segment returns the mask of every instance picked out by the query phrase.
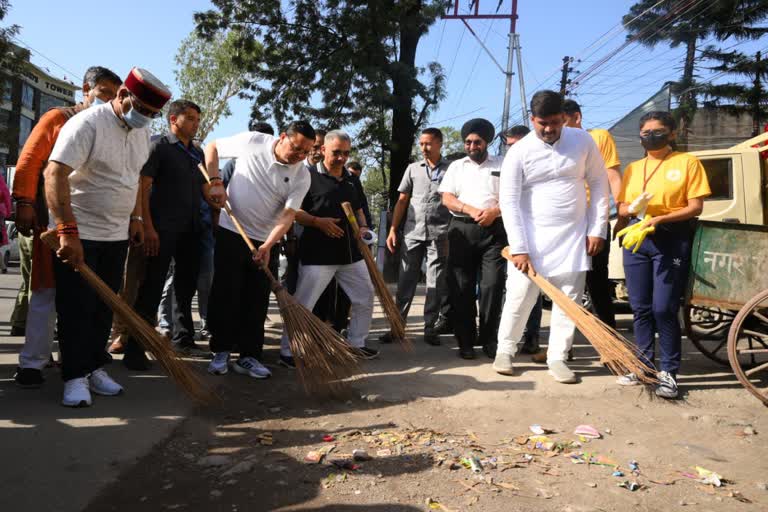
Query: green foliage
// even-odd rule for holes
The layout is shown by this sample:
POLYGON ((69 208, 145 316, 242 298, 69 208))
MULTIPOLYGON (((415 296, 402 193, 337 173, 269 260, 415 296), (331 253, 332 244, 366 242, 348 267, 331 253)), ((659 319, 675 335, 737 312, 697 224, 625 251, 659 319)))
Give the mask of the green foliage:
POLYGON ((381 168, 370 167, 365 169, 362 178, 362 184, 369 203, 373 224, 378 225, 381 211, 386 211, 388 202, 388 187, 385 174, 381 168))
MULTIPOLYGON (((446 157, 453 154, 464 152, 464 144, 459 130, 453 127, 444 126, 439 128, 443 134, 442 156, 446 157)), ((413 161, 417 161, 423 158, 421 151, 418 145, 418 137, 414 143, 411 157, 413 161)))

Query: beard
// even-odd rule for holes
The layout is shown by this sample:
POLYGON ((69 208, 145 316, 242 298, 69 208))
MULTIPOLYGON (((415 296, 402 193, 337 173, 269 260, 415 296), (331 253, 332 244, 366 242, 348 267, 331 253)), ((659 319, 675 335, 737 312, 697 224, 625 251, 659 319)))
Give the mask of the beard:
POLYGON ((482 151, 476 150, 470 151, 468 155, 470 159, 476 163, 481 164, 487 159, 488 153, 487 149, 482 151))

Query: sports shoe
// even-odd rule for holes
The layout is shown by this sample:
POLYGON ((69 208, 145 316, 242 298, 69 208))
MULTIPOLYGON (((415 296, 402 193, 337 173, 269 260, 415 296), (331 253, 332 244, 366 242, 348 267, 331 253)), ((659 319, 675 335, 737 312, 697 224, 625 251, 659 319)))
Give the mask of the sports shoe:
POLYGON ((547 350, 543 349, 539 349, 539 351, 531 356, 531 358, 532 362, 536 363, 540 363, 542 364, 547 362, 547 350))
POLYGON ((106 396, 114 396, 123 392, 123 387, 112 379, 104 369, 100 368, 91 373, 89 380, 89 386, 91 391, 96 394, 106 396))
POLYGON ((248 356, 239 358, 233 365, 233 368, 236 373, 244 374, 257 379, 265 379, 271 376, 271 371, 262 365, 259 361, 252 357, 248 356))
POLYGON ((512 355, 504 353, 498 353, 497 351, 494 362, 492 367, 498 374, 510 376, 514 375, 514 369, 512 361, 512 355))
POLYGON ((438 335, 445 334, 453 334, 453 328, 450 322, 444 317, 440 317, 436 323, 432 326, 432 330, 434 330, 438 335))
POLYGON ((441 345, 441 341, 439 336, 436 331, 430 330, 425 330, 423 338, 424 342, 432 346, 437 346, 441 345))
POLYGON ((470 348, 459 348, 458 354, 458 358, 459 357, 466 360, 472 360, 476 358, 476 353, 474 348, 472 347, 468 347, 470 348))
POLYGON ((88 384, 88 380, 84 377, 81 377, 65 381, 63 394, 62 405, 69 407, 86 407, 91 405, 92 401, 91 395, 88 384))
POLYGON ((655 394, 660 397, 670 399, 678 398, 678 388, 675 377, 671 374, 662 370, 661 372, 657 373, 657 379, 660 381, 655 390, 655 394))
POLYGON ((353 349, 356 354, 358 358, 363 359, 369 360, 376 359, 379 355, 379 351, 377 350, 366 347, 359 347, 353 349))
POLYGON ((497 345, 496 343, 492 343, 488 344, 485 344, 482 346, 482 350, 485 355, 490 359, 495 359, 496 355, 497 345))
POLYGON ((18 386, 25 389, 33 389, 41 387, 45 380, 42 371, 34 368, 25 368, 17 367, 14 379, 18 386))
POLYGON ((224 375, 228 373, 229 365, 228 365, 230 352, 218 352, 220 353, 215 353, 213 359, 209 364, 207 369, 208 373, 215 375, 224 375))
POLYGON ((629 374, 623 375, 618 377, 616 381, 617 384, 623 386, 635 386, 641 384, 636 374, 632 373, 627 373, 629 374))
POLYGON ((279 357, 278 364, 285 367, 289 369, 295 370, 296 368, 295 360, 292 356, 288 356, 280 355, 279 357))
POLYGON ((548 364, 549 369, 549 373, 557 382, 569 384, 578 382, 578 378, 574 372, 568 367, 564 361, 557 360, 559 361, 553 361, 548 364))

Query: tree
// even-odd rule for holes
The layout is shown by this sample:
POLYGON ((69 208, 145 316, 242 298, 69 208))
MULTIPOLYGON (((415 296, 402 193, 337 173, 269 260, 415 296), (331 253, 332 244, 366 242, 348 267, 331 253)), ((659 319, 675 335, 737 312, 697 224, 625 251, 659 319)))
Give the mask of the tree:
MULTIPOLYGON (((439 127, 443 135, 442 153, 443 157, 464 152, 464 143, 462 139, 460 131, 453 127, 445 126, 443 127, 439 127)), ((414 161, 419 160, 423 158, 417 139, 413 145, 411 159, 414 161)))
POLYGON ((687 142, 687 131, 696 109, 696 82, 697 42, 714 35, 719 41, 732 37, 739 40, 760 38, 768 29, 754 26, 768 17, 768 3, 764 0, 715 0, 702 2, 687 0, 640 0, 631 7, 629 13, 622 18, 630 37, 649 47, 654 47, 664 41, 674 48, 680 46, 685 47, 686 51, 683 64, 683 71, 680 81, 675 84, 674 91, 678 96, 679 106, 676 112, 679 122, 679 140, 682 146, 687 142))
POLYGON ((702 87, 702 92, 708 100, 705 104, 717 105, 729 112, 736 115, 748 113, 752 115, 753 123, 753 131, 752 136, 756 136, 761 130, 761 120, 768 120, 768 106, 765 99, 765 89, 763 85, 768 78, 768 61, 762 58, 761 53, 757 52, 754 58, 737 51, 724 52, 710 45, 702 51, 702 58, 718 63, 708 68, 712 71, 749 78, 751 85, 736 82, 712 84, 708 84, 702 87), (722 105, 722 100, 727 100, 728 104, 722 105))
POLYGON ((247 70, 237 64, 238 59, 259 60, 261 48, 258 44, 241 45, 240 40, 241 36, 237 30, 213 32, 205 40, 194 31, 181 42, 174 60, 178 66, 174 71, 175 77, 180 93, 180 97, 194 102, 201 107, 202 115, 197 137, 202 141, 208 136, 222 118, 228 117, 232 114, 228 103, 233 97, 243 94, 252 78, 247 70))
POLYGON ((421 68, 415 66, 416 52, 420 40, 449 3, 445 0, 369 0, 365 2, 346 0, 294 0, 286 10, 277 0, 214 0, 215 10, 195 14, 198 32, 208 39, 220 29, 238 28, 238 45, 248 45, 258 38, 264 47, 260 59, 251 59, 239 54, 234 64, 243 66, 259 80, 250 80, 250 88, 254 95, 252 118, 264 118, 272 115, 280 126, 291 118, 305 118, 324 128, 357 127, 355 144, 358 148, 377 147, 388 154, 388 162, 382 162, 382 168, 390 167, 389 201, 395 201, 397 185, 408 163, 412 144, 417 131, 444 96, 444 77, 442 67, 434 61, 421 68))
POLYGON ((362 178, 362 185, 369 203, 369 207, 374 225, 378 225, 380 217, 380 213, 387 210, 388 202, 388 188, 381 169, 375 168, 366 168, 362 178))
MULTIPOLYGON (((18 72, 23 64, 29 57, 29 52, 15 45, 12 40, 19 32, 21 28, 17 25, 11 25, 7 26, 0 26, 0 68, 5 73, 14 74, 18 72)), ((14 140, 18 140, 18 128, 4 126, 0 126, 0 144, 8 146, 14 140)), ((10 10, 11 6, 9 0, 0 0, 0 21, 4 20, 10 10)))

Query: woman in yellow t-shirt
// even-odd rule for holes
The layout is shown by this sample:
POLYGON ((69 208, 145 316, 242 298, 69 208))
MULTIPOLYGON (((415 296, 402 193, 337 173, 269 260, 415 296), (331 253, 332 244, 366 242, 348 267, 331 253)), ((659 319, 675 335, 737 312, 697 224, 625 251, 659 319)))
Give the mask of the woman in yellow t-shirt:
MULTIPOLYGON (((633 319, 636 344, 649 364, 654 362, 655 335, 659 335, 660 361, 656 394, 664 398, 675 398, 678 394, 676 378, 681 358, 681 333, 677 315, 680 305, 680 299, 687 281, 691 238, 691 223, 702 211, 704 198, 711 194, 704 168, 696 157, 689 154, 675 151, 672 147, 676 136, 676 124, 669 112, 649 112, 640 120, 640 140, 647 153, 646 158, 629 164, 624 172, 621 191, 618 198, 620 216, 630 216, 629 205, 645 192, 652 194, 645 212, 653 218, 643 221, 637 217, 630 219, 630 225, 641 222, 656 229, 644 240, 636 253, 623 249, 623 262, 633 319)), ((619 376, 618 383, 622 385, 633 385, 639 383, 636 375, 619 376)))

